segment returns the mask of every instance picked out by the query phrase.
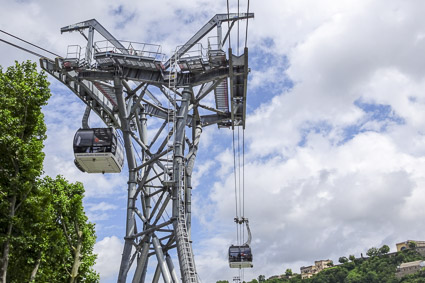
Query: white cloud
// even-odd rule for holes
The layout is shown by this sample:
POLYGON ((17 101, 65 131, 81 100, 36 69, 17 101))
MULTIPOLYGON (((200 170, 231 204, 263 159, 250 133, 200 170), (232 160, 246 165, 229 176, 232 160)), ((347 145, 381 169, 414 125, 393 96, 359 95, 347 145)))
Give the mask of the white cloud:
MULTIPOLYGON (((415 219, 424 212, 417 201, 416 194, 423 194, 424 178, 418 175, 424 168, 424 161, 398 152, 391 140, 379 134, 373 133, 365 133, 358 136, 351 141, 339 147, 333 147, 325 137, 318 135, 310 137, 308 145, 297 150, 296 154, 285 162, 275 158, 264 162, 250 161, 246 168, 246 215, 250 220, 250 225, 253 233, 254 271, 245 271, 246 276, 254 277, 263 272, 269 276, 284 271, 283 266, 292 266, 296 262, 308 263, 321 258, 331 258, 335 260, 342 255, 364 252, 370 247, 394 243, 410 237, 420 237, 420 230, 425 227, 417 224, 415 219), (414 199, 417 205, 411 205, 414 199)), ((224 228, 223 220, 230 228, 234 212, 234 198, 231 197, 234 177, 230 176, 222 183, 217 183, 210 196, 216 208, 195 212, 208 215, 209 226, 224 228)), ((233 229, 229 229, 227 235, 219 235, 207 241, 213 250, 222 250, 231 243, 220 241, 224 238, 231 239, 235 237, 233 229)), ((232 273, 223 265, 218 273, 229 279, 232 273)))
POLYGON ((204 175, 209 172, 214 163, 213 161, 208 161, 201 164, 197 164, 196 170, 193 174, 193 178, 192 185, 196 188, 200 183, 204 175))
POLYGON ((89 211, 101 211, 116 210, 118 207, 119 206, 115 205, 109 203, 103 202, 102 202, 95 204, 91 204, 87 205, 89 211))
MULTIPOLYGON (((420 204, 424 199, 424 171, 423 106, 423 72, 416 63, 418 43, 417 34, 424 30, 423 20, 415 19, 411 4, 405 5, 398 1, 380 2, 329 1, 330 5, 308 9, 304 4, 312 1, 296 1, 300 8, 294 10, 293 4, 279 6, 288 13, 294 13, 301 20, 288 24, 293 18, 272 16, 279 8, 268 10, 268 16, 274 23, 267 29, 261 26, 259 37, 267 37, 270 32, 274 43, 268 49, 288 55, 289 67, 285 73, 295 82, 293 89, 284 92, 260 107, 249 117, 247 127, 248 144, 246 174, 246 214, 250 219, 253 234, 254 270, 245 271, 245 278, 253 278, 261 274, 271 275, 285 272, 285 266, 297 271, 300 266, 311 264, 314 260, 328 258, 337 260, 338 256, 363 253, 371 246, 390 245, 408 238, 420 238, 422 225, 417 226, 417 217, 425 212, 420 204), (360 99, 367 103, 389 105, 396 115, 404 121, 400 123, 376 120, 353 103, 360 99), (353 139, 345 142, 346 128, 366 122, 360 129, 374 132, 354 133, 353 139), (312 129, 306 134, 303 148, 299 146, 305 127, 312 129), (304 20, 316 9, 324 13, 317 12, 311 19, 304 20), (298 22, 302 22, 303 33, 299 30, 298 22), (376 10, 383 11, 376 20, 376 10), (384 124, 389 125, 385 131, 380 130, 384 124)), ((233 176, 222 175, 224 181, 216 183, 210 197, 216 208, 201 211, 209 227, 220 226, 226 218, 229 226, 234 214, 234 200, 228 195, 233 189, 233 176)), ((263 80, 265 84, 280 77, 267 71, 269 78, 263 79, 253 72, 254 83, 263 80)), ((223 172, 232 166, 230 158, 221 157, 223 172)), ((223 267, 218 273, 229 279, 234 274, 223 267)), ((235 237, 229 228, 228 238, 235 237)))
MULTIPOLYGON (((107 220, 110 219, 111 215, 110 211, 116 210, 119 208, 117 205, 109 203, 102 201, 103 202, 95 203, 89 203, 85 205, 85 210, 88 217, 90 221, 95 222, 103 220, 107 220)), ((98 227, 98 232, 99 230, 99 225, 98 227)))
POLYGON ((94 251, 98 256, 94 268, 100 275, 101 281, 104 282, 107 280, 114 278, 115 279, 118 273, 120 265, 122 250, 124 245, 115 235, 110 237, 106 237, 96 243, 94 247, 94 251))
MULTIPOLYGON (((397 241, 422 238, 425 194, 425 113, 425 58, 422 54, 425 46, 425 19, 422 14, 425 3, 421 1, 357 1, 351 0, 297 1, 268 0, 264 2, 252 1, 250 10, 257 15, 249 24, 250 59, 255 59, 256 68, 251 71, 248 109, 252 111, 247 121, 245 167, 246 215, 250 220, 253 235, 254 269, 245 271, 245 279, 251 280, 261 274, 270 275, 282 273, 288 267, 298 272, 300 265, 309 265, 315 260, 364 253, 369 246, 392 245, 397 241), (375 118, 374 114, 356 105, 358 101, 373 105, 386 105, 400 121, 385 117, 375 118), (294 86, 284 84, 291 79, 294 86)), ((66 45, 84 41, 78 33, 60 35, 60 27, 95 17, 117 37, 143 42, 161 43, 166 54, 183 43, 215 14, 225 12, 225 3, 214 1, 162 1, 137 3, 125 0, 114 3, 75 1, 71 10, 68 3, 49 1, 3 2, 4 16, 0 22, 0 28, 61 54, 65 53, 66 45)), ((228 246, 234 242, 234 180, 232 175, 233 159, 231 147, 231 131, 204 129, 198 153, 203 159, 195 163, 194 183, 210 190, 193 190, 193 216, 202 225, 191 229, 201 236, 194 238, 196 264, 203 282, 214 282, 220 279, 231 280, 235 272, 227 267, 226 256, 228 246), (215 179, 208 184, 202 183, 206 177, 215 179)), ((46 145, 45 172, 50 175, 62 174, 72 181, 81 180, 85 185, 87 195, 98 220, 105 219, 104 212, 118 207, 117 198, 126 198, 126 173, 119 175, 93 175, 80 173, 73 165, 72 138, 80 124, 84 106, 71 93, 66 93, 55 83, 55 92, 45 112, 49 130, 46 145)), ((114 277, 119 267, 122 245, 118 238, 110 236, 95 244, 100 257, 96 266, 103 279, 114 277)), ((15 58, 22 60, 25 55, 0 43, 0 63, 5 67, 15 58)), ((111 230, 111 235, 123 233, 111 230)))

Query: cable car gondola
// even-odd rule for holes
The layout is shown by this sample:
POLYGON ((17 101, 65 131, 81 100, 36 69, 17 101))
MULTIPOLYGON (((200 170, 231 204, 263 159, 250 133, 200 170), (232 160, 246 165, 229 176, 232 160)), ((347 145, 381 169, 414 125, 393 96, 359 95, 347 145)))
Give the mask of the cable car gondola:
POLYGON ((121 172, 123 166, 124 156, 123 148, 122 144, 118 141, 116 131, 112 128, 91 128, 89 129, 79 129, 76 133, 74 137, 73 147, 75 159, 74 162, 78 169, 84 172, 91 173, 117 173, 121 172))
POLYGON ((230 268, 252 268, 253 266, 252 260, 253 261, 252 251, 250 247, 251 238, 251 234, 250 229, 248 223, 248 219, 244 218, 240 221, 242 222, 236 221, 240 224, 245 223, 247 228, 248 234, 248 238, 247 242, 242 245, 238 246, 232 245, 229 248, 229 264, 230 268))

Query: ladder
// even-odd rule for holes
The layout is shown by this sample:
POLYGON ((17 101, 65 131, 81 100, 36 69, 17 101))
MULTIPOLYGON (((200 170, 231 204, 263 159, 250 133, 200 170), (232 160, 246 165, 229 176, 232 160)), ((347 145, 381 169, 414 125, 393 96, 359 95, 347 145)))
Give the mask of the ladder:
MULTIPOLYGON (((177 109, 176 92, 177 63, 177 54, 171 64, 168 79, 168 97, 172 97, 173 101, 168 100, 167 122, 168 120, 167 129, 168 132, 167 137, 167 147, 170 149, 174 147, 175 140, 176 122, 177 109), (170 90, 174 93, 173 98, 170 94, 170 90), (172 135, 175 137, 171 140, 172 135)), ((172 154, 169 151, 166 155, 165 173, 164 180, 167 181, 172 181, 172 176, 174 159, 172 154)))
MULTIPOLYGON (((183 201, 179 200, 179 211, 177 233, 177 247, 179 251, 181 264, 182 277, 184 283, 198 283, 195 267, 192 248, 190 240, 187 232, 185 212, 185 206, 183 201)), ((180 192, 178 196, 181 196, 180 192)))
MULTIPOLYGON (((183 283, 198 283, 194 260, 192 247, 187 228, 185 210, 185 196, 184 196, 186 184, 185 173, 185 168, 183 164, 179 162, 178 167, 179 176, 175 176, 176 180, 168 180, 175 184, 177 192, 178 213, 177 217, 176 238, 177 247, 180 264, 181 275, 183 283)), ((168 147, 172 147, 176 141, 175 138, 176 128, 177 102, 176 91, 177 69, 178 57, 177 59, 177 52, 173 62, 171 59, 168 86, 174 93, 173 101, 169 103, 167 118, 171 127, 169 127, 169 132, 167 140, 168 147), (172 142, 170 138, 173 134, 174 138, 172 142)), ((167 159, 165 167, 166 167, 168 178, 172 178, 171 175, 175 160, 174 156, 167 154, 167 159)))

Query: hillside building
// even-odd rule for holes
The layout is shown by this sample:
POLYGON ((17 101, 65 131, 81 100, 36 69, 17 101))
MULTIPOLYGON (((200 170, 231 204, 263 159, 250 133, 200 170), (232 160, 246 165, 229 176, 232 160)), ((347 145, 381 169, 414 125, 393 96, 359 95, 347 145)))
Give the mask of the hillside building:
POLYGON ((397 268, 396 274, 395 274, 398 279, 400 279, 405 276, 411 274, 418 272, 421 269, 425 267, 425 261, 418 260, 420 261, 416 261, 405 263, 403 263, 399 266, 397 268))
POLYGON ((415 250, 423 256, 425 256, 425 241, 420 241, 406 240, 408 241, 401 242, 396 244, 397 252, 402 251, 408 249, 410 249, 409 244, 413 242, 416 245, 415 250))
POLYGON ((329 267, 330 264, 332 264, 332 261, 328 259, 329 260, 323 260, 315 261, 315 264, 311 266, 302 267, 300 268, 301 274, 301 278, 304 279, 309 278, 323 270, 329 267))
POLYGON ((425 241, 420 241, 406 240, 408 241, 401 242, 396 244, 397 251, 402 251, 406 249, 409 249, 409 244, 411 243, 415 243, 417 248, 425 248, 425 241))

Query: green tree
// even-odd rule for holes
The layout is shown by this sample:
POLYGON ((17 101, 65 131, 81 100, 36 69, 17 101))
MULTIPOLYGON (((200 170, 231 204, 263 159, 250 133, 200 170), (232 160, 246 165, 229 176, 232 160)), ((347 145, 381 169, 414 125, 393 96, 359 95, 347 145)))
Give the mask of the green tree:
POLYGON ((355 258, 356 259, 354 255, 349 255, 349 260, 352 262, 354 262, 355 258))
POLYGON ((93 253, 93 248, 95 241, 94 225, 88 222, 83 210, 82 201, 84 189, 80 183, 73 184, 67 182, 61 175, 54 179, 46 177, 40 181, 37 187, 23 205, 18 216, 19 221, 14 241, 18 246, 12 249, 8 278, 8 282, 27 282, 33 280, 37 282, 98 282, 99 277, 92 268, 95 262, 96 257, 93 253))
POLYGON ((416 242, 414 241, 409 241, 408 245, 410 249, 415 249, 417 246, 416 242))
POLYGON ((82 201, 84 189, 80 183, 71 184, 59 176, 55 179, 47 177, 40 180, 44 155, 42 151, 46 129, 41 107, 47 103, 50 93, 45 74, 36 72, 36 65, 28 61, 8 68, 4 73, 0 66, 0 149, 2 153, 0 157, 0 230, 1 257, 0 262, 0 282, 77 282, 98 282, 99 276, 92 270, 96 257, 93 253, 95 238, 94 225, 88 222, 83 210, 82 201))
POLYGON ((353 270, 349 272, 345 280, 345 282, 350 283, 362 283, 362 276, 357 270, 353 270))
POLYGON ((344 257, 340 257, 338 261, 339 263, 343 264, 347 262, 348 262, 348 261, 347 257, 343 256, 344 257))
POLYGON ((56 255, 62 253, 63 244, 56 241, 49 242, 53 239, 58 238, 58 229, 56 229, 52 220, 51 202, 47 196, 39 190, 37 186, 27 198, 15 216, 14 232, 11 241, 12 248, 10 254, 10 262, 8 266, 8 271, 7 282, 26 282, 34 280, 36 275, 40 273, 39 269, 40 265, 46 270, 47 260, 53 258, 57 261, 56 255))
POLYGON ((293 272, 292 274, 292 269, 288 268, 287 270, 286 268, 285 274, 287 277, 292 276, 293 272))
POLYGON ((57 176, 55 180, 48 177, 44 179, 41 185, 42 190, 51 197, 52 210, 55 224, 57 228, 61 230, 61 239, 58 240, 64 244, 64 253, 62 256, 65 263, 60 266, 62 274, 69 274, 69 282, 93 282, 98 281, 98 276, 92 268, 95 262, 96 256, 93 252, 93 248, 96 240, 94 225, 88 221, 87 217, 84 212, 82 201, 84 194, 84 188, 81 183, 72 184, 67 181, 61 176, 57 176))
POLYGON ((375 247, 373 247, 369 249, 368 250, 366 254, 370 257, 376 256, 379 255, 379 250, 375 247))
POLYGON ((265 275, 259 275, 258 278, 258 282, 263 282, 267 279, 265 279, 265 275))
POLYGON ((406 283, 425 283, 425 269, 414 274, 403 277, 400 281, 395 275, 396 269, 402 262, 409 262, 417 260, 424 260, 425 258, 415 250, 409 249, 395 254, 395 256, 380 256, 379 249, 383 254, 386 249, 371 248, 369 254, 372 256, 368 258, 360 258, 356 259, 354 256, 350 256, 351 263, 347 261, 343 264, 325 269, 312 277, 302 280, 298 273, 290 278, 276 278, 262 281, 268 283, 288 282, 293 283, 343 283, 397 283, 401 282, 406 283))
POLYGON ((390 250, 389 246, 387 245, 383 245, 379 250, 379 254, 384 255, 382 254, 387 254, 390 250))
POLYGON ((44 122, 44 117, 41 111, 41 107, 46 104, 50 95, 49 84, 44 73, 37 73, 36 64, 28 61, 21 64, 17 63, 5 71, 0 67, 0 153, 0 209, 2 217, 0 221, 0 239, 1 247, 0 280, 6 283, 7 272, 16 216, 19 209, 34 188, 37 178, 41 175, 44 156, 42 151, 46 128, 44 122))

